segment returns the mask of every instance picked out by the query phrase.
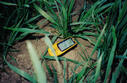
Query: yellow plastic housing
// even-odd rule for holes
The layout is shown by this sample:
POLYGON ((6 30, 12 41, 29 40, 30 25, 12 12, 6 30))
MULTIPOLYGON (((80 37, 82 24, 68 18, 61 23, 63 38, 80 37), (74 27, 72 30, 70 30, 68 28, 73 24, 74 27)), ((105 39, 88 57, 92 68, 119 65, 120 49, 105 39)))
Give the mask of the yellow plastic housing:
MULTIPOLYGON (((66 39, 62 41, 55 43, 54 43, 52 47, 54 48, 56 55, 57 56, 59 56, 63 54, 72 48, 77 45, 77 42, 71 38, 67 38, 69 39, 66 39), (68 40, 71 39, 73 42, 73 44, 65 49, 63 50, 62 51, 58 45, 62 43, 62 44, 68 40)), ((54 56, 54 55, 50 48, 49 47, 48 52, 50 56, 54 56)))

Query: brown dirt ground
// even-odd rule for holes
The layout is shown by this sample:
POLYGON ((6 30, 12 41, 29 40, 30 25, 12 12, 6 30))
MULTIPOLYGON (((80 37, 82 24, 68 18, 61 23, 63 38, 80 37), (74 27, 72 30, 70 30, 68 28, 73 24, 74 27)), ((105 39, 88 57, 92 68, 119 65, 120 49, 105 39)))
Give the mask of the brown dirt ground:
MULTIPOLYGON (((32 75, 32 71, 33 71, 31 62, 28 51, 26 47, 26 41, 28 41, 32 42, 32 43, 38 54, 39 55, 43 54, 45 51, 45 50, 47 47, 44 41, 44 37, 40 38, 34 39, 28 39, 23 41, 21 41, 15 44, 13 47, 14 48, 21 51, 17 52, 10 53, 8 54, 12 56, 16 59, 17 63, 13 62, 15 61, 10 60, 9 56, 8 59, 10 62, 12 64, 20 69, 21 69, 28 73, 32 75)), ((11 70, 6 66, 6 72, 0 72, 1 74, 0 83, 31 83, 25 79, 17 74, 11 70)), ((79 51, 80 53, 82 48, 78 45, 77 44, 77 48, 76 46, 73 50, 71 50, 64 55, 65 56, 61 56, 61 57, 65 57, 69 59, 75 60, 80 62, 84 61, 83 60, 79 54, 79 51)), ((87 56, 89 56, 92 51, 93 47, 88 41, 78 38, 79 42, 84 45, 87 51, 87 56)), ((67 73, 66 77, 68 78, 72 75, 72 71, 69 69, 72 68, 72 70, 75 66, 76 65, 70 62, 67 62, 67 73)), ((75 10, 79 10, 83 5, 82 4, 84 0, 79 1, 77 0, 76 1, 76 5, 75 10)), ((53 83, 53 78, 48 77, 49 76, 46 69, 45 65, 42 62, 42 64, 47 75, 48 83, 53 83)), ((52 63, 53 64, 57 70, 57 66, 56 61, 50 61, 46 60, 46 62, 50 67, 52 63)), ((42 28, 46 29, 48 31, 53 32, 54 30, 49 27, 45 27, 39 23, 37 24, 39 25, 41 29, 42 28)), ((59 76, 59 83, 62 83, 63 79, 63 75, 62 74, 58 74, 59 76)), ((80 71, 81 68, 78 68, 79 69, 75 71, 77 72, 80 71)), ((95 53, 94 58, 96 58, 96 54, 95 53)), ((57 41, 56 42, 60 40, 62 39, 57 39, 57 41)), ((63 65, 63 62, 61 62, 61 65, 63 65)), ((76 17, 72 18, 75 19, 76 19, 76 17)), ((34 34, 34 35, 38 36, 35 34, 34 34)), ((38 34, 39 36, 41 35, 39 34, 38 34)), ((46 56, 48 56, 47 54, 46 56)), ((39 57, 41 57, 40 55, 39 57)))
MULTIPOLYGON (((31 62, 28 51, 26 46, 26 42, 27 40, 21 42, 19 42, 14 45, 14 48, 18 49, 16 50, 21 50, 17 53, 18 52, 14 53, 8 53, 16 59, 17 63, 13 62, 15 61, 10 61, 11 65, 12 64, 22 70, 32 75, 32 71, 33 71, 31 62)), ((29 83, 29 82, 14 72, 8 68, 6 68, 7 73, 2 73, 1 76, 2 77, 0 83, 29 83), (13 79, 15 80, 12 80, 13 79)), ((76 46, 73 50, 71 50, 64 55, 60 57, 65 57, 69 59, 75 60, 80 62, 84 61, 83 60, 79 54, 79 51, 80 53, 82 48, 78 45, 77 44, 77 48, 76 46)), ((45 50, 47 47, 44 41, 44 36, 43 38, 34 40, 28 40, 30 41, 31 41, 38 54, 39 55, 43 54, 45 51, 45 50)), ((87 51, 86 55, 87 54, 89 55, 87 55, 88 57, 91 52, 93 47, 89 42, 82 39, 78 38, 79 42, 84 45, 87 51)), ((76 65, 76 64, 69 62, 67 62, 67 78, 69 78, 72 74, 72 70, 71 72, 70 68, 73 69, 76 65)), ((57 71, 57 65, 56 61, 50 61, 46 60, 46 62, 51 68, 51 64, 53 64, 57 71)), ((61 82, 63 79, 62 74, 58 74, 59 76, 59 83, 61 83, 61 82)), ((53 79, 52 81, 53 78, 49 78, 51 77, 47 78, 49 83, 52 83, 53 79)), ((44 68, 45 72, 47 72, 47 70, 44 64, 42 62, 42 64, 44 68)), ((80 71, 81 67, 77 69, 76 72, 80 71)), ((61 65, 63 65, 63 62, 61 62, 61 65)), ((62 39, 58 39, 57 41, 61 40, 62 39)), ((96 58, 95 54, 96 55, 95 53, 94 58, 96 58)), ((7 58, 10 60, 9 57, 7 58)), ((40 55, 39 57, 41 57, 40 55)), ((48 74, 47 75, 48 77, 48 74)))

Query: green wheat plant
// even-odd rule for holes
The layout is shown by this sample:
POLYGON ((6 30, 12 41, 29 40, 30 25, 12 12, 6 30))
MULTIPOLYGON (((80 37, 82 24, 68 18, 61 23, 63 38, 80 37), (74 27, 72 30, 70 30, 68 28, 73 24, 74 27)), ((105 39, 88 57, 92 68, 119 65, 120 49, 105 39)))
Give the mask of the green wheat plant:
MULTIPOLYGON (((104 5, 103 4, 107 1, 98 1, 94 4, 93 5, 89 10, 88 8, 88 10, 84 8, 81 12, 80 16, 78 17, 76 21, 74 21, 72 20, 73 14, 74 11, 73 11, 75 0, 62 1, 60 0, 54 0, 54 5, 49 4, 48 1, 44 2, 44 3, 46 6, 46 12, 45 10, 40 8, 38 5, 34 4, 34 8, 46 19, 51 23, 51 27, 56 29, 58 31, 57 34, 58 36, 62 38, 73 37, 77 37, 88 40, 90 42, 93 44, 95 44, 95 40, 94 42, 93 39, 88 36, 98 37, 98 35, 100 32, 99 26, 103 25, 103 23, 101 23, 101 16, 103 16, 104 12, 101 12, 105 10, 106 12, 109 9, 112 4, 111 3, 104 5), (98 31, 97 35, 96 33, 95 35, 94 31, 98 31), (88 32, 85 32, 86 31, 88 32)), ((77 13, 74 14, 77 15, 77 13)))
POLYGON ((48 0, 47 2, 46 0, 45 3, 46 7, 45 7, 47 11, 44 10, 39 7, 38 5, 34 4, 34 8, 45 18, 50 22, 53 24, 51 24, 52 28, 54 28, 58 31, 58 35, 62 37, 62 38, 66 38, 66 37, 70 36, 69 29, 68 29, 70 21, 71 21, 71 14, 74 3, 75 0, 70 0, 72 1, 68 0, 69 1, 64 0, 63 2, 59 0, 54 0, 53 5, 49 4, 48 0), (54 10, 56 9, 57 11, 54 10), (52 7, 53 6, 55 7, 52 7))
POLYGON ((125 66, 126 62, 125 61, 127 53, 126 55, 127 46, 126 48, 127 38, 127 20, 125 20, 127 16, 127 11, 126 7, 127 7, 125 4, 127 4, 127 1, 116 0, 116 1, 111 4, 113 4, 109 10, 108 15, 107 13, 106 23, 107 25, 104 32, 102 37, 97 39, 99 40, 97 41, 92 53, 93 54, 96 48, 97 49, 98 49, 100 53, 104 53, 102 57, 102 64, 101 68, 102 67, 101 71, 102 71, 100 75, 101 75, 101 80, 103 81, 104 79, 104 83, 109 82, 113 82, 115 83, 120 75, 119 81, 120 83, 125 81, 126 77, 126 74, 122 74, 126 72, 125 69, 126 69, 125 66), (100 39, 104 40, 102 41, 104 42, 99 42, 101 41, 100 39), (110 76, 112 77, 109 77, 110 76))

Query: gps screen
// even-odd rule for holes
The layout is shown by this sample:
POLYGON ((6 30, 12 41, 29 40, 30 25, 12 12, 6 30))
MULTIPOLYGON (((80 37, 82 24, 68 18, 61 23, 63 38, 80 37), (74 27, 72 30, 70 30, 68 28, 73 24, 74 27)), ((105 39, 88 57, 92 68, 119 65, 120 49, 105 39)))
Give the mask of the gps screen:
POLYGON ((68 48, 74 44, 74 42, 71 38, 69 39, 68 39, 64 41, 59 43, 58 46, 61 51, 63 51, 68 48))

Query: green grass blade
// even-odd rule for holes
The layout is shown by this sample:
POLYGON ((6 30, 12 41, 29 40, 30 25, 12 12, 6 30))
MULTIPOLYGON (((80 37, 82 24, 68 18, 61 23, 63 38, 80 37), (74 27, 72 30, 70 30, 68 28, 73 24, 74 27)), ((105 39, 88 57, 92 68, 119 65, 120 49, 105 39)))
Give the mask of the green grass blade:
POLYGON ((76 78, 76 74, 72 69, 71 67, 70 70, 71 70, 73 74, 70 78, 68 83, 74 83, 74 81, 76 78))
POLYGON ((126 30, 122 31, 121 30, 122 34, 121 38, 119 42, 119 47, 121 48, 126 40, 127 35, 126 31, 127 33, 127 27, 126 30))
POLYGON ((81 34, 82 35, 78 34, 80 35, 74 35, 74 37, 77 37, 87 40, 94 45, 95 45, 95 43, 92 38, 89 37, 81 34))
POLYGON ((4 1, 0 1, 0 5, 1 4, 9 6, 16 6, 18 4, 6 2, 4 1))
POLYGON ((118 17, 118 24, 120 22, 126 13, 127 11, 127 0, 125 0, 124 4, 123 2, 123 7, 120 11, 120 13, 118 17))
MULTIPOLYGON (((63 26, 63 22, 62 21, 64 20, 62 19, 62 15, 61 16, 60 7, 58 5, 56 1, 54 1, 59 15, 58 15, 58 18, 57 19, 59 19, 59 25, 61 25, 59 28, 57 28, 60 31, 59 29, 60 29, 61 26, 63 26)), ((61 30, 61 31, 63 31, 61 30)))
POLYGON ((44 17, 51 22, 56 24, 55 20, 50 16, 43 10, 35 4, 34 3, 34 8, 44 17))
POLYGON ((70 15, 75 2, 75 0, 71 0, 70 3, 68 11, 68 15, 70 15))
POLYGON ((96 83, 96 81, 98 78, 100 74, 101 66, 102 56, 103 58, 104 53, 105 52, 103 52, 100 57, 98 61, 97 60, 97 64, 96 68, 97 66, 96 71, 94 81, 94 83, 96 83))
POLYGON ((52 71, 44 59, 44 63, 49 75, 50 76, 52 77, 53 76, 53 72, 52 71))
POLYGON ((52 65, 51 65, 53 70, 54 78, 54 83, 58 83, 57 71, 56 70, 54 66, 52 65))
POLYGON ((30 82, 35 83, 36 83, 36 80, 31 76, 27 73, 14 66, 7 61, 5 55, 4 58, 5 63, 6 62, 10 69, 11 69, 18 74, 23 77, 30 81, 30 82))
POLYGON ((21 35, 14 40, 17 41, 18 41, 22 39, 28 35, 30 33, 25 32, 26 33, 19 34, 21 35))
POLYGON ((84 63, 85 65, 87 61, 84 61, 80 63, 75 65, 75 68, 74 66, 73 71, 76 71, 79 67, 84 66, 84 63))
POLYGON ((35 49, 32 45, 33 44, 29 41, 25 42, 27 43, 27 46, 30 57, 32 62, 35 73, 36 77, 38 83, 43 83, 41 82, 46 83, 47 83, 46 76, 45 72, 43 68, 40 60, 39 59, 35 49))
MULTIPOLYGON (((85 62, 87 59, 84 55, 83 57, 83 54, 80 52, 78 52, 78 53, 85 62)), ((82 50, 82 52, 83 52, 83 51, 82 50)))
POLYGON ((86 71, 86 69, 88 65, 87 64, 89 63, 86 62, 84 66, 80 72, 78 73, 76 77, 77 77, 76 82, 78 82, 81 78, 82 80, 82 78, 86 71))
MULTIPOLYGON (((54 60, 56 59, 52 56, 43 56, 43 59, 54 60)), ((67 61, 77 64, 81 63, 80 62, 70 59, 66 58, 67 61)), ((59 61, 64 61, 64 57, 57 57, 59 61)))
POLYGON ((84 83, 84 81, 82 81, 86 78, 85 77, 84 75, 81 80, 80 79, 79 83, 84 83))
POLYGON ((38 15, 36 16, 31 18, 24 23, 27 24, 35 20, 41 16, 42 15, 38 15))
POLYGON ((4 27, 4 29, 8 29, 9 30, 21 32, 34 33, 39 33, 48 34, 50 33, 42 29, 40 30, 33 29, 25 28, 18 28, 8 27, 4 27))
POLYGON ((99 46, 104 33, 107 26, 107 24, 105 24, 103 29, 101 33, 98 38, 96 43, 91 54, 92 57, 97 48, 99 46))
POLYGON ((67 16, 67 12, 64 6, 62 6, 62 10, 63 16, 64 20, 63 18, 64 22, 64 28, 67 28, 67 20, 68 22, 67 18, 68 20, 67 16))
POLYGON ((115 58, 122 59, 127 59, 127 56, 118 55, 120 56, 116 56, 115 58))
POLYGON ((84 24, 89 25, 91 24, 92 26, 92 24, 95 25, 99 24, 100 23, 92 22, 74 22, 70 24, 72 26, 84 24))
POLYGON ((113 40, 113 44, 110 54, 107 66, 106 73, 104 81, 104 83, 106 83, 106 81, 108 77, 111 67, 111 66, 113 62, 115 52, 117 41, 116 34, 115 33, 115 29, 116 28, 112 27, 112 34, 113 40))
MULTIPOLYGON (((89 10, 88 10, 86 14, 85 15, 83 11, 80 18, 80 21, 84 21, 82 20, 89 18, 87 17, 91 17, 91 14, 99 4, 100 4, 104 1, 98 1, 93 5, 92 6, 89 10)), ((85 11, 86 11, 86 10, 85 9, 85 11)), ((81 27, 81 26, 80 25, 80 27, 81 27)))
POLYGON ((50 48, 53 53, 54 56, 53 56, 55 59, 58 65, 58 69, 60 73, 61 71, 61 66, 57 56, 56 55, 54 48, 52 47, 53 45, 51 41, 48 36, 47 34, 45 37, 45 41, 46 45, 50 48))
POLYGON ((64 74, 64 80, 63 78, 64 82, 65 83, 67 83, 66 76, 66 67, 67 65, 66 61, 66 57, 64 60, 64 66, 63 70, 64 74))
POLYGON ((95 11, 96 14, 102 11, 107 8, 112 6, 114 4, 111 3, 107 3, 109 4, 106 4, 99 8, 95 11))
MULTIPOLYGON (((116 81, 120 73, 120 70, 122 66, 124 59, 121 59, 121 60, 118 65, 115 72, 113 73, 111 83, 116 83, 116 81)), ((123 55, 124 56, 126 56, 127 54, 127 49, 123 55)))

